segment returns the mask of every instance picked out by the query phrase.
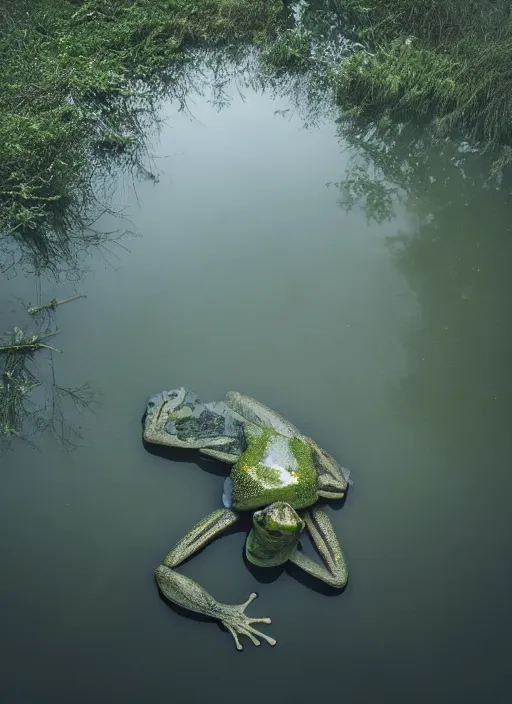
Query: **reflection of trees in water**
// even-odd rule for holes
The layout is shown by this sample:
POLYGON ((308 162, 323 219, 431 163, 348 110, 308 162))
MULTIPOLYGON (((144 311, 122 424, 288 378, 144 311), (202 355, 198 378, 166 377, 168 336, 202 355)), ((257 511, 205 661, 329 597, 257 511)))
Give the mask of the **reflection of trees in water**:
POLYGON ((57 280, 64 274, 68 280, 78 280, 83 272, 85 258, 95 250, 103 251, 106 255, 127 236, 135 234, 126 229, 107 231, 101 227, 101 220, 104 215, 122 219, 124 209, 112 206, 121 174, 127 175, 134 184, 141 179, 156 180, 155 165, 149 146, 154 135, 158 133, 160 122, 157 113, 162 101, 170 97, 178 99, 187 92, 188 76, 177 69, 153 84, 127 86, 123 94, 91 97, 85 108, 84 125, 73 163, 65 153, 55 166, 61 186, 58 195, 51 198, 41 198, 40 209, 31 200, 26 223, 19 216, 15 225, 0 234, 0 272, 15 275, 19 270, 38 275, 49 276, 57 280))
POLYGON ((52 433, 67 451, 73 449, 81 437, 79 426, 70 419, 74 412, 86 409, 94 400, 94 392, 88 383, 75 387, 63 386, 58 383, 54 362, 54 354, 61 351, 55 347, 55 338, 58 334, 53 314, 58 305, 72 301, 74 297, 65 301, 53 301, 49 304, 35 309, 28 309, 32 321, 23 329, 16 327, 0 336, 0 451, 7 449, 16 438, 35 446, 35 439, 45 433, 52 433))
MULTIPOLYGON (((244 89, 264 90, 275 96, 287 95, 306 125, 316 124, 325 117, 330 105, 325 89, 305 74, 284 74, 276 76, 262 65, 258 51, 253 48, 190 51, 184 64, 174 65, 149 83, 128 86, 127 95, 102 96, 90 100, 87 133, 83 135, 80 160, 74 165, 63 164, 63 178, 71 184, 62 189, 62 194, 51 203, 42 202, 39 217, 30 219, 26 224, 19 222, 9 230, 0 233, 0 272, 13 276, 20 270, 57 279, 64 274, 68 280, 79 280, 87 256, 94 250, 108 253, 126 237, 135 234, 128 229, 105 231, 101 226, 101 217, 107 215, 121 220, 124 210, 113 206, 116 188, 123 173, 133 186, 141 179, 158 180, 156 160, 152 152, 153 141, 157 138, 163 121, 159 114, 163 104, 171 102, 192 117, 194 98, 209 93, 212 104, 219 110, 229 106, 232 99, 228 87, 234 84, 242 98, 244 89)), ((31 214, 35 211, 32 203, 31 214)))
POLYGON ((393 209, 399 201, 410 215, 408 227, 389 239, 389 246, 417 299, 421 317, 416 327, 407 331, 404 342, 409 351, 411 370, 397 389, 396 406, 405 423, 413 422, 424 431, 449 462, 460 467, 465 462, 469 471, 489 463, 489 448, 495 448, 498 460, 505 456, 508 439, 508 399, 512 391, 509 361, 512 350, 512 337, 509 331, 508 311, 512 288, 509 265, 512 255, 512 215, 507 188, 498 181, 491 183, 487 180, 489 155, 452 142, 439 142, 425 134, 411 130, 378 131, 375 127, 366 136, 356 124, 340 130, 340 136, 358 149, 346 180, 340 184, 340 204, 349 210, 360 203, 370 219, 379 221, 393 217, 393 209))
MULTIPOLYGON (((299 115, 305 128, 316 126, 322 122, 335 118, 335 109, 324 76, 312 70, 292 72, 285 71, 277 73, 261 59, 261 54, 257 49, 249 47, 240 47, 222 50, 196 50, 190 54, 189 62, 183 71, 181 80, 173 85, 173 94, 179 101, 180 109, 193 116, 193 103, 196 96, 204 97, 208 92, 210 102, 216 109, 221 110, 229 107, 233 100, 233 87, 236 96, 245 99, 244 90, 251 90, 266 93, 274 99, 284 97, 288 99, 292 107, 290 111, 299 115)), ((289 120, 291 115, 287 112, 286 116, 289 120)))
POLYGON ((497 173, 487 177, 490 156, 481 152, 477 147, 470 147, 467 143, 436 139, 433 134, 411 126, 369 124, 347 119, 340 121, 338 133, 340 140, 351 148, 352 154, 347 172, 343 180, 335 184, 340 190, 339 204, 347 211, 361 205, 369 219, 379 222, 393 219, 396 203, 405 203, 411 212, 422 211, 422 202, 429 202, 431 207, 437 201, 443 209, 446 205, 443 194, 447 188, 467 190, 470 185, 485 189, 494 188, 501 182, 497 173))
POLYGON ((106 231, 98 226, 102 215, 109 214, 120 217, 122 212, 113 208, 112 201, 114 182, 112 167, 115 162, 124 167, 143 170, 144 145, 127 136, 130 129, 135 130, 135 109, 130 106, 120 110, 115 119, 108 116, 112 106, 104 104, 98 108, 97 122, 102 124, 102 140, 106 134, 106 120, 110 123, 114 135, 114 124, 119 131, 117 146, 111 142, 108 146, 102 141, 95 141, 89 136, 83 146, 82 161, 74 166, 75 171, 67 176, 70 182, 63 193, 50 204, 42 202, 38 217, 34 219, 35 207, 31 206, 31 216, 26 224, 21 221, 10 229, 0 234, 0 272, 13 277, 21 270, 31 274, 48 276, 57 280, 64 274, 70 280, 78 280, 83 269, 85 257, 94 249, 108 251, 115 243, 119 243, 130 231, 106 231), (106 149, 111 152, 107 158, 106 149), (121 135, 125 141, 121 144, 121 135))
MULTIPOLYGON (((439 206, 432 219, 425 218, 411 236, 398 236, 393 243, 399 267, 406 275, 420 305, 422 324, 405 339, 413 365, 411 374, 403 380, 399 405, 405 418, 413 419, 431 429, 446 454, 455 462, 468 451, 473 453, 475 445, 496 446, 508 436, 508 398, 512 390, 509 363, 512 342, 509 330, 508 311, 512 288, 508 262, 512 255, 511 213, 501 194, 485 191, 479 186, 454 181, 444 195, 445 208, 439 206), (487 436, 482 442, 476 438, 483 434, 487 436)), ((468 468, 476 459, 468 456, 468 468)), ((482 466, 488 458, 481 457, 482 466)))

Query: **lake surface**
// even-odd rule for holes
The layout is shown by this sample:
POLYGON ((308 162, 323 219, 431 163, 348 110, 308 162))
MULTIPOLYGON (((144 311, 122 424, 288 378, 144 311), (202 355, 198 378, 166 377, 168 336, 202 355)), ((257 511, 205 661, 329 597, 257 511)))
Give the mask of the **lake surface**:
POLYGON ((510 407, 511 391, 512 207, 502 192, 485 188, 461 167, 447 175, 453 160, 442 151, 429 153, 429 187, 410 176, 416 195, 380 225, 358 207, 348 213, 338 204, 339 189, 325 184, 342 181, 357 151, 342 140, 332 119, 307 129, 288 98, 229 84, 230 105, 218 111, 209 91, 193 97, 192 116, 169 101, 157 150, 158 182, 121 180, 118 196, 140 236, 109 252, 95 251, 79 283, 43 281, 21 274, 0 280, 1 329, 26 322, 16 297, 33 301, 81 293, 88 296, 57 310, 60 354, 54 363, 62 384, 92 383, 102 396, 94 414, 84 413, 82 446, 69 456, 47 435, 36 450, 20 443, 0 459, 1 655, 0 701, 9 704, 116 702, 279 701, 413 702, 510 703, 511 458, 510 407), (152 573, 163 557, 198 519, 220 506, 224 467, 170 460, 143 449, 140 422, 149 394, 183 385, 195 390, 204 400, 220 399, 230 388, 254 396, 284 415, 351 470, 354 483, 343 506, 328 509, 346 556, 351 580, 342 595, 318 592, 286 572, 272 581, 263 581, 243 564, 243 532, 218 540, 182 569, 223 602, 242 603, 254 589, 259 595, 249 613, 273 618, 266 630, 279 644, 257 648, 244 638, 244 652, 237 653, 230 635, 213 624, 183 617, 161 600, 152 573))

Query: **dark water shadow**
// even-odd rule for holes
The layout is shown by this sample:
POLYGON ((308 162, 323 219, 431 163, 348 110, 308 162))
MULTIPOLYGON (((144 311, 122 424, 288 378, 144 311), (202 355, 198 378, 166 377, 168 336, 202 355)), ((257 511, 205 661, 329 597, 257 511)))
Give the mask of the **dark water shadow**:
POLYGON ((320 504, 322 506, 327 506, 335 511, 339 511, 345 504, 347 496, 350 491, 350 486, 346 491, 344 497, 340 499, 323 499, 320 504))
POLYGON ((332 597, 337 596, 344 592, 347 585, 341 588, 334 588, 308 574, 292 563, 286 563, 285 570, 288 574, 305 587, 323 595, 332 597))
POLYGON ((244 543, 242 555, 245 566, 257 581, 262 584, 271 583, 277 580, 280 575, 284 572, 284 566, 282 565, 274 567, 259 567, 250 562, 247 558, 245 550, 245 543, 244 543))
POLYGON ((200 454, 199 450, 190 450, 156 445, 148 442, 142 439, 142 443, 145 450, 152 455, 157 456, 170 461, 189 464, 195 464, 202 470, 219 477, 227 477, 230 472, 230 466, 212 458, 211 459, 200 454))
MULTIPOLYGON (((311 590, 326 596, 337 596, 344 592, 347 585, 346 585, 341 588, 334 588, 305 572, 296 565, 290 562, 287 562, 284 569, 288 575, 307 588, 311 590)), ((322 559, 318 558, 320 564, 322 559)))

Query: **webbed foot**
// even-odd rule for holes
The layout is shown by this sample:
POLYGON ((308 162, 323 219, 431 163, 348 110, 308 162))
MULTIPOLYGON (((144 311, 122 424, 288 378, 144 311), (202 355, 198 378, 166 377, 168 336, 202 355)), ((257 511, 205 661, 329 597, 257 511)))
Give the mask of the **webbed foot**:
POLYGON ((247 601, 240 605, 221 605, 222 615, 218 616, 222 623, 233 636, 237 650, 244 650, 239 640, 238 635, 245 635, 252 641, 254 645, 259 646, 260 644, 258 637, 263 639, 272 646, 276 645, 276 640, 253 628, 251 624, 258 623, 271 624, 271 618, 253 618, 246 615, 245 610, 252 601, 257 598, 257 594, 252 592, 247 601))

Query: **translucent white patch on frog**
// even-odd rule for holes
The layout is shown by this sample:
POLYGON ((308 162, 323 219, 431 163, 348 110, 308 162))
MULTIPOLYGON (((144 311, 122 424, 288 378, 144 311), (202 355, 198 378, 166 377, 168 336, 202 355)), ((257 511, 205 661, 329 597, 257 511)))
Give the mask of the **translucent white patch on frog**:
MULTIPOLYGON (((276 436, 278 437, 272 437, 267 447, 267 451, 261 461, 262 465, 273 469, 279 472, 279 478, 282 486, 296 484, 298 480, 292 473, 296 471, 298 467, 297 461, 290 449, 288 440, 287 438, 276 436)), ((265 481, 258 477, 259 481, 265 486, 265 481)), ((274 486, 276 482, 272 481, 268 486, 274 486)))
POLYGON ((187 406, 183 406, 178 410, 172 413, 172 416, 174 420, 178 420, 188 418, 192 416, 193 415, 193 411, 191 408, 187 406))
POLYGON ((350 470, 344 467, 340 467, 343 478, 344 478, 348 485, 353 486, 354 482, 351 478, 351 474, 350 470))
POLYGON ((147 399, 146 414, 148 417, 155 416, 159 416, 161 410, 169 403, 171 409, 177 406, 183 400, 180 396, 181 390, 179 389, 175 390, 165 391, 152 395, 147 399))
POLYGON ((224 508, 232 508, 232 501, 233 487, 231 478, 227 477, 224 482, 223 488, 222 501, 224 508))
POLYGON ((177 432, 178 432, 175 425, 172 421, 170 421, 166 424, 165 428, 165 432, 170 435, 177 436, 177 432))

